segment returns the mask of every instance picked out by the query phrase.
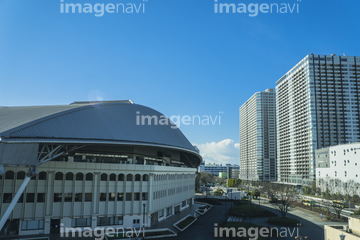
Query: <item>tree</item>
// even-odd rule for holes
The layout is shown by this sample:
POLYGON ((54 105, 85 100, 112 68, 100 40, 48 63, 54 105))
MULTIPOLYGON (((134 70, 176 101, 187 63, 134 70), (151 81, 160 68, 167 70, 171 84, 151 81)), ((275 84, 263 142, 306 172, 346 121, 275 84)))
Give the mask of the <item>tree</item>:
POLYGON ((223 189, 219 188, 214 192, 215 197, 216 196, 222 196, 224 192, 223 189))
POLYGON ((269 182, 263 182, 262 185, 261 190, 265 195, 271 199, 275 199, 276 192, 280 190, 280 188, 281 188, 279 184, 277 184, 269 182))
POLYGON ((345 208, 344 204, 340 203, 336 203, 334 202, 333 201, 332 206, 335 212, 338 219, 340 219, 341 213, 341 211, 345 208))
POLYGON ((241 180, 239 179, 235 179, 229 178, 227 183, 228 187, 239 187, 241 184, 241 180))
POLYGON ((257 189, 255 189, 255 190, 251 192, 251 195, 253 199, 257 199, 260 195, 260 191, 257 189))
POLYGON ((280 212, 280 214, 282 218, 286 218, 286 214, 293 209, 296 203, 293 192, 287 187, 282 187, 281 191, 277 195, 277 201, 274 203, 280 212))
POLYGON ((203 186, 208 185, 213 183, 215 178, 212 174, 205 172, 200 172, 196 175, 195 182, 195 186, 197 191, 200 191, 200 187, 203 186))
POLYGON ((322 193, 322 195, 325 199, 329 199, 331 196, 330 192, 328 188, 326 188, 325 192, 322 193))

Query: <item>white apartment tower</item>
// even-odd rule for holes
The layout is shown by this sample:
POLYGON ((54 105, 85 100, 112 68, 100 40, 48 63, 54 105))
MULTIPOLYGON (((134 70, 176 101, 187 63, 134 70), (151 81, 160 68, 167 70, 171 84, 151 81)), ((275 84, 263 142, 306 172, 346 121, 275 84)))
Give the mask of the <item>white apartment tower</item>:
POLYGON ((296 184, 308 184, 315 179, 315 150, 321 148, 342 144, 356 142, 360 140, 359 116, 360 106, 360 57, 316 55, 310 53, 281 78, 276 83, 277 134, 277 172, 278 181, 296 184))
POLYGON ((240 127, 240 179, 248 180, 272 181, 276 180, 276 114, 275 93, 274 89, 268 89, 263 92, 257 92, 241 106, 239 111, 240 127))

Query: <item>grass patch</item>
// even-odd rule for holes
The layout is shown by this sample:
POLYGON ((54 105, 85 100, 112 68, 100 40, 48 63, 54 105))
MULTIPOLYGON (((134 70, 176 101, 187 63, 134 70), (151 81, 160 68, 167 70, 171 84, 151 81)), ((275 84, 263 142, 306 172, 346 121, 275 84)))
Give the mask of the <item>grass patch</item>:
POLYGON ((187 218, 175 225, 181 229, 184 229, 185 228, 196 219, 194 216, 188 216, 187 218))
POLYGON ((218 199, 212 198, 196 198, 196 200, 194 201, 206 203, 213 205, 221 205, 221 203, 218 199))
POLYGON ((300 221, 294 218, 288 218, 276 217, 272 217, 267 220, 267 221, 270 225, 271 224, 283 226, 296 226, 300 221))
POLYGON ((229 208, 228 215, 240 217, 272 217, 277 216, 277 214, 253 204, 251 204, 251 208, 248 203, 247 204, 237 205, 236 205, 230 209, 229 208))
MULTIPOLYGON (((246 230, 250 229, 248 228, 254 228, 258 229, 263 227, 260 226, 255 224, 251 224, 247 222, 224 222, 220 224, 220 227, 232 228, 236 229, 236 230, 240 228, 245 228, 246 230)), ((252 237, 236 237, 238 236, 233 237, 231 231, 230 232, 229 238, 235 238, 243 240, 249 240, 250 238, 253 239, 252 237)), ((257 240, 268 240, 268 238, 265 238, 261 236, 258 236, 257 240)), ((218 228, 218 236, 220 236, 220 228, 218 228)), ((223 231, 222 236, 225 237, 225 231, 223 231)), ((236 233, 235 234, 236 236, 236 233)))

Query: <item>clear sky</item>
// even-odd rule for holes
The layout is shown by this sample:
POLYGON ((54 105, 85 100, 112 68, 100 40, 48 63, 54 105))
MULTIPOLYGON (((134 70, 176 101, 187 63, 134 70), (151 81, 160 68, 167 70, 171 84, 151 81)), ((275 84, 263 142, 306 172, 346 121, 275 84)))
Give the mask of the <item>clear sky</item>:
POLYGON ((56 0, 0 0, 0 106, 68 104, 74 101, 131 99, 133 102, 151 107, 168 116, 179 115, 220 116, 222 124, 209 125, 179 126, 192 143, 198 145, 206 161, 222 163, 229 162, 238 164, 239 123, 238 108, 256 92, 275 87, 275 82, 293 66, 309 53, 360 55, 360 2, 356 0, 253 0, 218 0, 218 3, 256 4, 286 3, 288 13, 260 13, 253 18, 247 13, 214 13, 214 0, 106 0, 56 0), (97 3, 129 3, 139 7, 145 4, 139 13, 113 13, 105 12, 103 16, 97 18, 94 13, 61 13, 60 6, 67 3, 89 3, 93 6, 97 3), (288 11, 294 7, 293 13, 288 11))

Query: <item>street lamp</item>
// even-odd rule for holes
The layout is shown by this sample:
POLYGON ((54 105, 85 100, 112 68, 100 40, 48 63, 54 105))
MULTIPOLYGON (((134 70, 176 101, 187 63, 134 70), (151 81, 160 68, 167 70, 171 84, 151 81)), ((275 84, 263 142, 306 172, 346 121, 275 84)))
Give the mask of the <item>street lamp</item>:
POLYGON ((346 235, 345 235, 342 233, 343 234, 339 235, 341 240, 345 240, 346 235))

